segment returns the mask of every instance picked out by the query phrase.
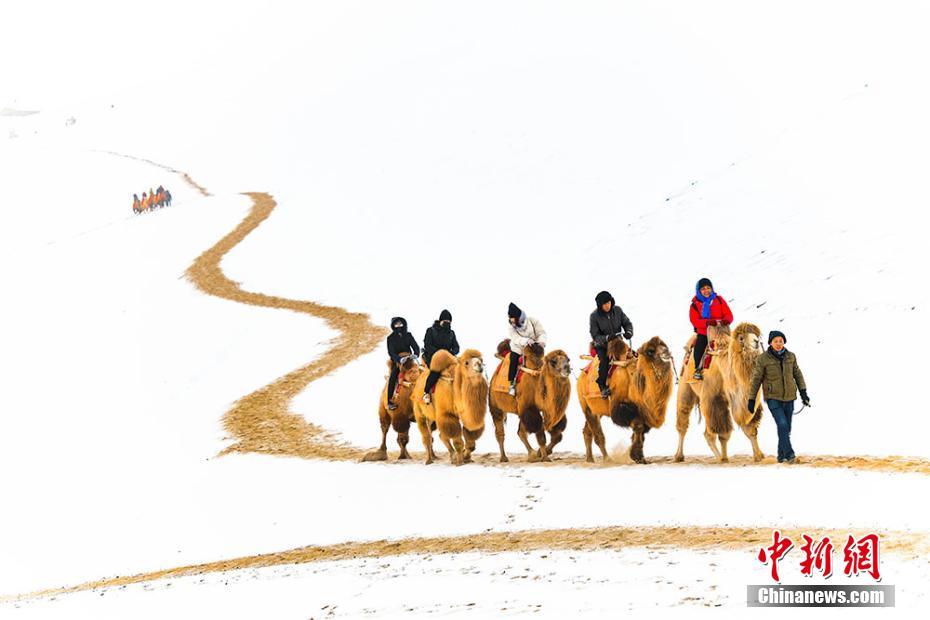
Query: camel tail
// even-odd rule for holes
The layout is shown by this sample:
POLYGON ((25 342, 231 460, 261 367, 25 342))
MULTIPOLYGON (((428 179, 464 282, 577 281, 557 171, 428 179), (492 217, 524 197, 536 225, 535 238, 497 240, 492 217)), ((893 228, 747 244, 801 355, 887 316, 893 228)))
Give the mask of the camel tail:
POLYGON ((719 435, 728 435, 732 430, 732 421, 729 414, 728 403, 722 394, 718 394, 714 396, 709 405, 707 415, 707 426, 710 431, 719 435))
POLYGON ((617 425, 623 427, 630 427, 633 421, 639 414, 638 407, 633 403, 626 401, 617 401, 613 403, 610 414, 611 420, 617 425))

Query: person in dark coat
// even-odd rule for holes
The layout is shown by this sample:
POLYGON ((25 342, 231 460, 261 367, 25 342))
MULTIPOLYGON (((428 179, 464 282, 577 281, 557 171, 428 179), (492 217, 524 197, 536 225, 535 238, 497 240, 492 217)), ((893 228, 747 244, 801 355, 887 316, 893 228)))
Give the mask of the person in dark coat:
MULTIPOLYGON (((424 337, 423 358, 428 368, 434 353, 440 350, 449 351, 452 355, 457 355, 460 349, 454 332, 451 328, 452 314, 445 308, 431 327, 427 329, 424 337)), ((425 383, 423 400, 426 404, 431 404, 431 393, 441 373, 431 370, 425 383)))
POLYGON ((633 325, 629 318, 616 303, 612 295, 607 291, 602 291, 595 296, 597 307, 590 315, 590 332, 599 361, 597 384, 599 386, 602 398, 608 398, 610 393, 607 383, 607 378, 610 365, 607 350, 608 341, 621 336, 629 341, 633 335, 633 325))
POLYGON ((797 361, 796 355, 785 347, 786 337, 783 332, 775 330, 770 332, 768 337, 769 347, 766 352, 759 356, 756 360, 750 382, 748 408, 750 412, 755 413, 756 397, 761 386, 763 392, 763 396, 776 423, 778 438, 778 462, 796 463, 796 457, 790 439, 794 403, 799 393, 804 406, 810 406, 810 401, 805 380, 797 361))
POLYGON ((392 362, 388 385, 388 409, 393 410, 398 407, 393 400, 399 374, 401 359, 409 355, 419 356, 420 348, 412 335, 407 330, 407 321, 402 317, 394 317, 391 321, 392 333, 387 337, 386 342, 389 356, 392 362))
POLYGON ((703 379, 703 358, 708 345, 707 329, 708 325, 730 325, 733 321, 733 314, 724 298, 717 294, 710 279, 702 277, 697 283, 695 289, 695 295, 691 302, 689 313, 689 317, 695 333, 690 344, 692 346, 695 363, 695 370, 692 378, 698 381, 703 379))

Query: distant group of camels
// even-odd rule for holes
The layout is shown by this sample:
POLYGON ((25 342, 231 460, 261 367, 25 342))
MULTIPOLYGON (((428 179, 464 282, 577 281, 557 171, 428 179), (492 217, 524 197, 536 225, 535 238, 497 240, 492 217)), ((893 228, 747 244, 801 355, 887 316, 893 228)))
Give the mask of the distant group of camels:
MULTIPOLYGON (((576 380, 576 393, 585 417, 583 432, 587 462, 594 462, 592 443, 596 444, 604 460, 610 462, 600 418, 609 417, 616 425, 633 430, 629 456, 636 463, 646 463, 643 448, 646 433, 665 424, 666 409, 678 377, 676 428, 680 436, 675 461, 684 461, 683 443, 692 410, 697 405, 704 421, 704 437, 718 462, 728 462, 727 445, 735 423, 751 441, 754 462, 765 458, 756 439, 762 415, 761 397, 753 413, 748 411, 750 378, 756 358, 763 353, 760 328, 745 321, 734 328, 723 325, 708 327, 710 365, 701 381, 693 381, 694 357, 688 353, 685 364, 677 374, 671 352, 661 338, 655 336, 633 351, 623 339, 616 338, 607 343, 611 369, 608 379, 609 397, 603 398, 597 385, 597 357, 592 360, 576 380)), ((506 340, 499 345, 496 357, 502 361, 488 381, 481 352, 470 348, 457 356, 441 350, 432 357, 430 369, 442 373, 429 405, 422 400, 427 370, 413 355, 402 360, 395 410, 388 410, 387 385, 382 389, 379 410, 382 438, 380 447, 367 455, 364 460, 386 460, 389 428, 396 430, 401 459, 411 458, 407 450, 410 425, 415 422, 422 436, 427 464, 434 462, 433 432, 437 430, 453 464, 469 463, 477 440, 484 432, 486 416, 489 410, 500 450, 500 463, 509 461, 504 448, 504 424, 507 413, 516 415, 519 421, 517 433, 526 448, 529 462, 548 461, 567 425, 566 412, 571 393, 571 368, 569 356, 562 350, 545 351, 538 345, 527 346, 521 368, 516 396, 509 395, 506 358, 510 353, 506 340), (533 448, 527 435, 534 433, 538 447, 533 448)))

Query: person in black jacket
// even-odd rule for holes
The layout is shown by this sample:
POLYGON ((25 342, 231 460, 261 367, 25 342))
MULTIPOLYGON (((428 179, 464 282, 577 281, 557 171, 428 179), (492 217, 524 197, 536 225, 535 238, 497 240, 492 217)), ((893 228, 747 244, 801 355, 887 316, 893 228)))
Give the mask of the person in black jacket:
MULTIPOLYGON (((431 327, 427 329, 424 337, 423 358, 428 368, 434 353, 440 350, 446 350, 456 356, 460 349, 454 332, 451 328, 452 315, 445 308, 431 327)), ((431 393, 441 374, 431 370, 425 383, 423 402, 431 404, 431 393)))
POLYGON ((392 362, 387 394, 389 410, 394 410, 398 407, 393 400, 399 374, 401 358, 412 354, 419 357, 420 349, 412 334, 407 331, 407 321, 402 317, 394 317, 391 321, 392 333, 386 338, 388 353, 392 362))
POLYGON ((610 392, 606 382, 610 365, 607 350, 607 344, 609 340, 621 336, 628 340, 632 338, 633 332, 633 326, 627 315, 617 306, 613 297, 608 291, 602 291, 597 294, 595 299, 597 307, 590 317, 590 332, 599 361, 597 382, 603 398, 609 398, 610 392))

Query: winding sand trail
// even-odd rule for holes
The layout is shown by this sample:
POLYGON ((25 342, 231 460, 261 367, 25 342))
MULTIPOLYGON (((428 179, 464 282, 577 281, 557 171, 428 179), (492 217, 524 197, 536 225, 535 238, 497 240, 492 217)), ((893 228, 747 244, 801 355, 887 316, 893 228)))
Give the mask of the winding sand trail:
POLYGON ((246 304, 284 309, 304 313, 323 319, 340 334, 321 357, 238 400, 224 416, 223 423, 236 442, 221 453, 247 452, 342 460, 357 460, 363 456, 363 450, 340 442, 334 435, 290 412, 290 401, 313 381, 372 351, 386 335, 386 330, 373 325, 366 314, 349 312, 341 308, 245 291, 221 271, 220 264, 222 258, 270 215, 277 203, 267 193, 248 193, 254 205, 244 220, 232 231, 194 260, 186 273, 191 282, 204 293, 246 304))
MULTIPOLYGON (((617 550, 628 547, 667 548, 698 550, 742 550, 751 554, 772 543, 772 528, 670 527, 607 527, 496 532, 450 537, 421 537, 301 547, 285 551, 184 566, 134 575, 95 580, 72 586, 48 589, 4 598, 0 600, 14 601, 123 586, 157 580, 196 576, 233 570, 254 569, 283 565, 408 555, 427 555, 476 552, 493 554, 518 551, 551 550, 593 551, 598 550, 617 550)), ((909 560, 925 557, 930 549, 930 537, 909 532, 829 530, 817 528, 780 529, 782 535, 801 542, 804 533, 830 537, 834 544, 842 545, 849 533, 857 537, 867 533, 877 533, 881 536, 883 554, 891 553, 909 560)))
MULTIPOLYGON (((350 312, 341 308, 246 291, 222 273, 221 259, 271 214, 277 204, 269 193, 246 193, 254 204, 242 223, 194 260, 185 275, 202 292, 240 303, 301 312, 324 320, 340 334, 324 355, 238 400, 224 416, 223 423, 235 442, 220 453, 248 452, 332 460, 360 460, 368 451, 342 442, 337 436, 289 411, 290 401, 313 381, 374 350, 388 331, 372 324, 366 314, 350 312)), ((754 550, 771 542, 772 528, 694 527, 696 526, 576 528, 486 533, 449 537, 426 537, 341 543, 336 545, 302 547, 280 552, 236 558, 91 581, 76 585, 0 597, 0 601, 8 602, 194 575, 281 565, 403 555, 472 552, 494 553, 548 549, 578 550, 615 549, 626 547, 671 547, 685 549, 737 549, 754 550)), ((834 456, 801 456, 802 466, 843 468, 899 473, 930 474, 930 460, 910 457, 834 456)), ((930 553, 930 536, 922 532, 881 532, 883 551, 913 559, 930 553)), ((717 467, 764 466, 775 462, 772 457, 756 465, 749 456, 735 455, 727 465, 716 464, 711 457, 689 457, 684 464, 673 463, 670 456, 649 458, 649 464, 674 467, 694 464, 717 467)), ((582 454, 557 452, 552 463, 535 463, 534 467, 572 466, 587 467, 621 466, 641 467, 618 463, 586 465, 582 454)), ((498 464, 496 453, 474 454, 476 464, 500 467, 521 466, 527 462, 525 454, 513 455, 509 464, 498 464)), ((834 540, 844 540, 848 532, 808 528, 782 531, 795 540, 804 532, 830 536, 834 540)), ((117 156, 143 161, 178 174, 205 197, 211 194, 182 171, 139 158, 113 153, 117 156)), ((419 467, 419 454, 413 453, 414 460, 406 465, 419 467)), ((373 432, 378 425, 373 406, 371 415, 373 432)))

